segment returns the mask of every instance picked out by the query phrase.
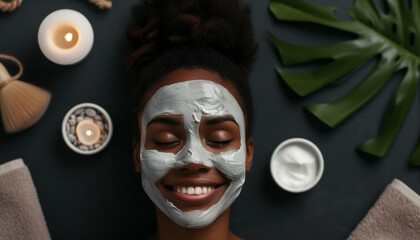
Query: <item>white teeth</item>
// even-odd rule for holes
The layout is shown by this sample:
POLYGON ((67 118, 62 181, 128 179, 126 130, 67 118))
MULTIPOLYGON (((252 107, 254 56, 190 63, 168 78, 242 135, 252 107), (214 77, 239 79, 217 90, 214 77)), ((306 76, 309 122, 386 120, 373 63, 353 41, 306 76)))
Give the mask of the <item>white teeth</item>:
POLYGON ((205 187, 200 186, 192 187, 194 186, 185 187, 178 186, 174 187, 175 191, 179 193, 191 195, 196 195, 205 194, 210 192, 214 190, 214 188, 209 186, 210 187, 203 186, 205 187))
POLYGON ((187 194, 191 195, 194 194, 194 188, 192 187, 188 187, 187 190, 187 194))

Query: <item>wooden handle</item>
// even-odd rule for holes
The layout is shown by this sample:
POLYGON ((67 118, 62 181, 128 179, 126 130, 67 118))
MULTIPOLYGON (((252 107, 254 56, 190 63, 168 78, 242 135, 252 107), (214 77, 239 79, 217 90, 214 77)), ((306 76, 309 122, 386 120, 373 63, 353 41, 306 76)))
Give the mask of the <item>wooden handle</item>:
POLYGON ((15 80, 17 80, 22 75, 23 71, 23 67, 20 61, 14 57, 12 56, 1 54, 0 55, 0 59, 9 60, 14 62, 18 65, 19 69, 19 71, 16 75, 12 77, 7 70, 4 65, 0 62, 0 91, 8 84, 12 81, 15 80))
POLYGON ((3 64, 0 61, 0 85, 3 82, 7 81, 11 79, 11 77, 9 73, 3 64))

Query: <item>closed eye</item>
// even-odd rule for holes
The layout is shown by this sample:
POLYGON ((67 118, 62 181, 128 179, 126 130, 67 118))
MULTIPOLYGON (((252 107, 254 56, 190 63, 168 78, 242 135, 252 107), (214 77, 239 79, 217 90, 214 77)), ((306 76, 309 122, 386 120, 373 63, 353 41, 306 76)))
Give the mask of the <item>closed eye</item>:
POLYGON ((208 140, 206 141, 207 145, 211 146, 209 147, 218 148, 224 148, 228 146, 229 146, 229 145, 232 141, 230 138, 229 140, 217 141, 212 140, 208 140))
POLYGON ((161 148, 170 148, 178 146, 180 143, 180 141, 167 141, 169 142, 154 141, 155 146, 157 146, 161 148))

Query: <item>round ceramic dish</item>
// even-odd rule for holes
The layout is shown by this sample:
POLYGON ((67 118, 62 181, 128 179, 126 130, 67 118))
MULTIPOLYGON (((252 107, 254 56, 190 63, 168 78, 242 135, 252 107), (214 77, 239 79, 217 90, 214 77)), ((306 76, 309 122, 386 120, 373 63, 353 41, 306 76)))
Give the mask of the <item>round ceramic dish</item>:
POLYGON ((81 154, 88 155, 97 153, 105 148, 108 144, 112 136, 113 131, 113 127, 111 119, 107 112, 101 107, 95 104, 91 103, 83 103, 75 106, 68 111, 63 120, 62 125, 62 135, 65 142, 72 150, 76 152, 81 154), (101 135, 99 141, 95 145, 87 146, 78 141, 77 136, 75 133, 75 129, 78 123, 78 122, 85 120, 92 121, 100 125, 101 135), (86 110, 88 111, 91 116, 85 114, 86 110))
POLYGON ((323 156, 317 146, 308 140, 301 138, 293 138, 285 141, 278 145, 274 151, 271 158, 270 167, 271 173, 274 180, 281 188, 287 191, 297 193, 307 191, 316 185, 321 178, 324 168, 323 156))

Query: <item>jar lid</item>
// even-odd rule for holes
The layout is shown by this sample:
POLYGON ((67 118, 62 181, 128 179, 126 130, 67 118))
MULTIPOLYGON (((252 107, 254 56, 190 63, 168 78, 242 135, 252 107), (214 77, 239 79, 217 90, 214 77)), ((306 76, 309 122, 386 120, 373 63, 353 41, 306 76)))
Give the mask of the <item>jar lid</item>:
POLYGON ((297 193, 307 191, 316 185, 321 178, 324 168, 324 163, 322 153, 315 144, 308 140, 301 138, 292 138, 283 142, 277 146, 272 155, 270 165, 271 174, 278 186, 287 191, 297 193))

